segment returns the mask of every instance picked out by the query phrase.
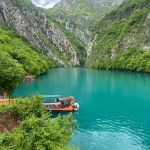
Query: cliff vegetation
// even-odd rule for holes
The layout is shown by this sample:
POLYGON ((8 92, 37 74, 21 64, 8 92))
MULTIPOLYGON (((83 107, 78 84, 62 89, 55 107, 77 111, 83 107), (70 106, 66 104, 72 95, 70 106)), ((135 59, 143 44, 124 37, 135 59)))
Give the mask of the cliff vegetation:
POLYGON ((131 1, 126 1, 119 7, 115 10, 108 14, 97 26, 94 31, 93 38, 97 39, 93 43, 92 52, 87 62, 87 67, 106 69, 111 69, 128 70, 144 72, 150 72, 150 27, 150 0, 129 0, 131 1))
POLYGON ((11 90, 22 82, 25 76, 29 74, 34 75, 39 75, 45 72, 50 68, 54 66, 54 65, 49 59, 44 56, 33 46, 24 38, 20 36, 17 35, 14 31, 7 27, 3 24, 0 24, 0 87, 4 89, 5 91, 9 91, 11 90))

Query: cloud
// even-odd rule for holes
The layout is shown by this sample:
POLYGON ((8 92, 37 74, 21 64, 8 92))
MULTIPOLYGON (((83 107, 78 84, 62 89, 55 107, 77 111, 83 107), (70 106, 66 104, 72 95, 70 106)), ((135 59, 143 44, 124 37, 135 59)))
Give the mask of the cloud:
POLYGON ((37 7, 41 7, 46 9, 54 7, 57 3, 61 1, 62 0, 32 0, 33 4, 35 4, 37 7))

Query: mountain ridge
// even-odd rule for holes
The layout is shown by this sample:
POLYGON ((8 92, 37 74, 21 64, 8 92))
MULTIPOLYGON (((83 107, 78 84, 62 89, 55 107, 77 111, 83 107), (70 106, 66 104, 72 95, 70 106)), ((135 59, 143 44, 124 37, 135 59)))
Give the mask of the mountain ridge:
POLYGON ((61 0, 59 3, 54 6, 54 8, 50 9, 51 16, 57 21, 64 25, 65 26, 67 30, 69 30, 74 33, 77 37, 87 45, 90 42, 91 38, 91 32, 94 27, 98 22, 100 19, 104 17, 106 13, 110 12, 112 9, 116 7, 122 3, 122 0, 93 0, 71 0, 73 1, 65 0, 61 0))

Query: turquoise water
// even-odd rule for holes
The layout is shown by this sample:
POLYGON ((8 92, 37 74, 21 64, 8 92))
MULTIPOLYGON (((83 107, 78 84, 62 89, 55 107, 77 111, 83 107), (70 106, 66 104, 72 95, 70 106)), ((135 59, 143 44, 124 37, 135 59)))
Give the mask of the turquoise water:
POLYGON ((130 72, 108 71, 97 70, 89 69, 71 68, 67 69, 63 68, 49 70, 47 74, 40 76, 35 82, 29 83, 25 83, 19 87, 14 91, 14 96, 25 96, 35 94, 50 94, 66 96, 71 95, 75 97, 80 104, 80 111, 74 114, 79 123, 79 127, 72 139, 71 144, 76 146, 83 150, 150 150, 150 75, 146 74, 134 73, 130 72))

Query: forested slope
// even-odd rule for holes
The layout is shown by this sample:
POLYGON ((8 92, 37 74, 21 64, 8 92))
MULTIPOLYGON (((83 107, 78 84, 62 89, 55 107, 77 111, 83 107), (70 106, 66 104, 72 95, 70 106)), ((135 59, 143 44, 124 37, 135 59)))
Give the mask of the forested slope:
POLYGON ((87 66, 95 68, 119 69, 122 70, 129 70, 145 72, 150 72, 150 0, 131 0, 130 1, 126 1, 119 7, 115 10, 110 13, 101 21, 99 23, 95 29, 93 35, 93 39, 96 38, 93 42, 92 52, 87 62, 87 66))
POLYGON ((24 78, 27 74, 35 75, 39 75, 42 73, 46 72, 49 68, 49 67, 53 67, 53 64, 34 47, 30 44, 29 44, 27 40, 22 37, 18 36, 17 34, 5 25, 4 24, 0 24, 0 87, 4 88, 6 90, 10 90, 14 88, 14 87, 22 82, 24 78))

